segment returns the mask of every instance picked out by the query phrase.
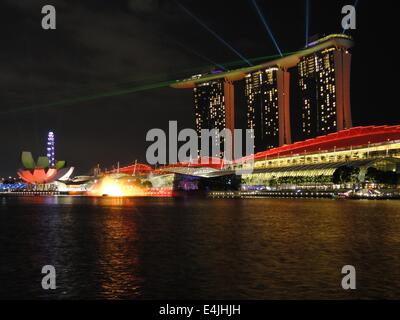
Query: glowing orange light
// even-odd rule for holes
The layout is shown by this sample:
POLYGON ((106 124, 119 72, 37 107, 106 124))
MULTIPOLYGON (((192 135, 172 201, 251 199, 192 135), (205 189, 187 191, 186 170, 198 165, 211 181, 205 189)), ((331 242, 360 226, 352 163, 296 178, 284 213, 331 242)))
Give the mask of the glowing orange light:
POLYGON ((90 195, 97 196, 125 197, 141 196, 145 195, 145 190, 141 187, 136 185, 129 180, 123 179, 115 178, 111 176, 107 176, 97 182, 89 193, 90 195))

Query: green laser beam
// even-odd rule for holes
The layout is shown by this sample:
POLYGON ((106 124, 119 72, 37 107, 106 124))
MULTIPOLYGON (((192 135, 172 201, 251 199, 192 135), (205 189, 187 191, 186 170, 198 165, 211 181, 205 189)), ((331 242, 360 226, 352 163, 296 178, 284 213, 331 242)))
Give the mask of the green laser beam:
MULTIPOLYGON (((12 109, 0 112, 0 115, 14 114, 21 112, 27 112, 59 106, 61 106, 100 99, 102 98, 119 96, 159 88, 167 87, 180 80, 165 80, 163 81, 159 81, 152 83, 142 84, 131 88, 111 90, 106 92, 65 99, 45 104, 34 105, 20 108, 12 109)), ((257 62, 262 61, 266 62, 275 58, 280 58, 280 55, 274 55, 270 56, 265 56, 248 59, 253 62, 257 62)), ((220 64, 226 67, 234 67, 243 66, 243 60, 237 60, 230 62, 220 64)), ((195 69, 185 70, 185 72, 195 72, 194 70, 200 71, 198 67, 195 69)), ((132 83, 120 83, 113 86, 130 85, 132 83)), ((298 51, 282 54, 285 56, 297 53, 298 51)), ((145 80, 155 80, 155 77, 150 77, 145 80)), ((144 80, 137 80, 136 82, 144 80)))
POLYGON ((90 101, 102 98, 118 96, 157 88, 166 87, 176 81, 166 81, 152 84, 144 85, 133 88, 127 89, 123 89, 97 94, 90 95, 62 100, 46 104, 37 105, 0 112, 0 114, 8 114, 20 112, 25 111, 30 111, 63 105, 71 104, 90 101))

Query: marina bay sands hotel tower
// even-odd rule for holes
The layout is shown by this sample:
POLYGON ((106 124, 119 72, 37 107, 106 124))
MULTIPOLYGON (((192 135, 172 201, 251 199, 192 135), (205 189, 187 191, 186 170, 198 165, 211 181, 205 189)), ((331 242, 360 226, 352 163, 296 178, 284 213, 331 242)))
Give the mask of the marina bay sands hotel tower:
POLYGON ((292 143, 291 121, 300 121, 303 138, 311 138, 352 127, 350 103, 350 75, 351 55, 348 50, 354 45, 351 37, 344 34, 332 34, 311 43, 304 49, 258 65, 224 72, 196 75, 190 78, 175 82, 171 86, 175 88, 188 88, 193 90, 196 128, 199 135, 202 129, 216 129, 221 130, 225 128, 233 130, 235 126, 235 82, 244 81, 244 95, 246 103, 246 119, 247 129, 254 129, 255 151, 261 151, 292 143), (294 69, 298 72, 298 86, 290 89, 290 76, 294 69), (290 96, 291 90, 296 90, 300 99, 298 104, 290 107, 290 96), (294 108, 301 108, 301 119, 291 119, 290 112, 294 108))

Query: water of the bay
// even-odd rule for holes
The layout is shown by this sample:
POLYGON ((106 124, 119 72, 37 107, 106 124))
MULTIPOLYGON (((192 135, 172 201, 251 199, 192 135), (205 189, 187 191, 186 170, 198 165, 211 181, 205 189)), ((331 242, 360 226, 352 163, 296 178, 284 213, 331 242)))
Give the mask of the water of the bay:
POLYGON ((130 198, 38 197, 0 197, 0 298, 47 299, 329 299, 400 298, 400 201, 369 200, 282 199, 130 198), (341 284, 342 277, 341 270, 344 265, 353 265, 356 269, 357 290, 343 290, 341 284), (43 265, 53 265, 56 270, 56 290, 43 290, 41 284, 43 265))

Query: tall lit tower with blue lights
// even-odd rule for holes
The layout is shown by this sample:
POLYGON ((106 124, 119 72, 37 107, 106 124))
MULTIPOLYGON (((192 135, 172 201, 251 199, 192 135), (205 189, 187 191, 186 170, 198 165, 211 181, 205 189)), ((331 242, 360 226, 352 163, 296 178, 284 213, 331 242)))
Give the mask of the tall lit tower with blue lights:
POLYGON ((49 132, 48 134, 47 145, 47 158, 48 156, 50 166, 53 167, 55 166, 55 136, 53 132, 49 132))

